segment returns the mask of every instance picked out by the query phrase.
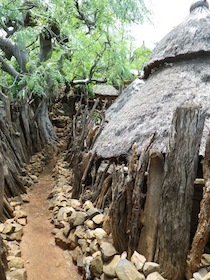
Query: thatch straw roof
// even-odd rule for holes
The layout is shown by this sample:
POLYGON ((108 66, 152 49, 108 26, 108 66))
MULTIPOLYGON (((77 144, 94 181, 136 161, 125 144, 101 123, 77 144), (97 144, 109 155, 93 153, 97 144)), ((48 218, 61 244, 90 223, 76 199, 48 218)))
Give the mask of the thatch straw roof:
POLYGON ((93 88, 93 92, 96 96, 100 96, 105 98, 106 97, 110 98, 114 98, 118 97, 118 90, 113 87, 112 85, 98 84, 99 85, 94 85, 93 88))
POLYGON ((197 57, 203 56, 210 54, 210 14, 209 9, 205 7, 200 7, 192 11, 192 12, 186 19, 186 20, 174 28, 170 33, 165 36, 155 48, 149 61, 144 69, 145 78, 147 78, 154 69, 161 66, 162 64, 185 59, 189 59, 197 57))
POLYGON ((157 136, 153 145, 153 149, 165 153, 169 134, 172 117, 176 107, 188 101, 200 104, 207 114, 200 152, 203 155, 205 147, 205 141, 210 128, 210 26, 210 11, 206 8, 199 8, 194 10, 183 23, 174 28, 157 46, 148 64, 145 68, 147 73, 151 73, 143 86, 139 80, 135 80, 115 102, 109 109, 106 114, 106 123, 93 148, 97 155, 106 158, 117 157, 123 155, 127 155, 131 150, 132 144, 136 142, 140 153, 150 137, 156 132, 157 136))

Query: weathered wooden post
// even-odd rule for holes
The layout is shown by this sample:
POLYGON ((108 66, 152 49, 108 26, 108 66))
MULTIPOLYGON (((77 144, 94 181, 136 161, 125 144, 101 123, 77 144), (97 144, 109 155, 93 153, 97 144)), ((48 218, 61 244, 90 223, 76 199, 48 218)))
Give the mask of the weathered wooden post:
POLYGON ((205 117, 200 107, 194 104, 187 104, 177 108, 173 117, 171 130, 169 138, 169 144, 166 156, 164 170, 164 177, 160 200, 160 207, 158 225, 156 250, 155 257, 155 261, 160 263, 163 274, 164 277, 171 280, 180 280, 184 279, 185 271, 185 265, 189 247, 190 235, 190 223, 193 198, 194 182, 196 175, 199 149, 204 125, 205 117))
POLYGON ((4 177, 3 162, 3 158, 1 154, 0 155, 0 220, 2 220, 3 212, 3 208, 4 192, 4 177))
POLYGON ((209 134, 208 140, 206 146, 205 156, 203 162, 203 171, 205 183, 205 185, 203 189, 203 197, 200 206, 200 210, 198 226, 193 240, 192 246, 187 263, 186 275, 187 279, 193 278, 192 277, 193 273, 199 269, 202 255, 204 251, 204 248, 207 244, 210 232, 210 136, 209 134))
POLYGON ((142 218, 143 227, 142 229, 138 246, 138 252, 143 253, 147 260, 148 261, 154 261, 154 256, 156 243, 157 229, 157 224, 159 212, 159 206, 161 193, 161 189, 163 181, 164 167, 164 156, 160 153, 156 152, 151 155, 148 168, 147 189, 147 197, 142 218))
MULTIPOLYGON (((2 219, 3 215, 3 206, 4 188, 4 181, 3 164, 3 158, 1 154, 0 155, 0 219, 2 219)), ((5 250, 3 246, 3 242, 0 236, 0 279, 4 280, 6 279, 4 269, 5 257, 5 250)))

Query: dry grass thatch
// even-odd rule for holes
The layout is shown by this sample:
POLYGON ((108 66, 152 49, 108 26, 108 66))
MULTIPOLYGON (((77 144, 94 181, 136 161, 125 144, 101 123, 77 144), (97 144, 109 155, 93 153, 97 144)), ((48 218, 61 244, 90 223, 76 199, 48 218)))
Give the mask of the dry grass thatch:
POLYGON ((180 105, 184 103, 194 103, 199 105, 206 113, 206 118, 204 132, 200 149, 200 154, 204 154, 206 139, 209 132, 210 124, 210 39, 210 11, 204 7, 200 7, 192 12, 185 21, 172 30, 158 45, 155 49, 148 64, 145 68, 146 76, 149 76, 143 85, 139 80, 135 80, 114 103, 109 109, 106 114, 106 123, 93 148, 97 155, 104 158, 111 158, 129 154, 132 146, 136 141, 138 148, 139 153, 155 132, 156 136, 152 149, 165 153, 168 140, 168 134, 175 109, 180 105))

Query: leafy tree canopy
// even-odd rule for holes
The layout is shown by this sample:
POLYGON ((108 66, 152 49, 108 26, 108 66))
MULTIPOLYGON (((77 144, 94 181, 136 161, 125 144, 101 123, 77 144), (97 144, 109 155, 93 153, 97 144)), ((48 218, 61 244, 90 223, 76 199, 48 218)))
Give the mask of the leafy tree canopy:
POLYGON ((129 44, 130 39, 126 26, 132 23, 142 23, 143 19, 149 14, 143 0, 100 0, 48 0, 42 1, 2 0, 0 6, 0 60, 1 72, 0 85, 4 91, 12 93, 14 97, 23 97, 30 98, 34 95, 40 95, 56 94, 59 85, 66 84, 70 86, 74 86, 78 84, 83 84, 87 85, 93 82, 104 82, 106 81, 115 85, 120 85, 123 81, 131 79, 130 69, 133 67, 140 69, 145 60, 148 59, 149 51, 143 47, 134 51, 129 44))

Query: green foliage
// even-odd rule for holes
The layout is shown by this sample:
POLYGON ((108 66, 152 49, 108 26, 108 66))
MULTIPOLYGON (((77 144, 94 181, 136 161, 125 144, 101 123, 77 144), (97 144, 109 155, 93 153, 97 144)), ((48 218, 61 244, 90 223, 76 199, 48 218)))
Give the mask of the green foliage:
MULTIPOLYGON (((54 95, 58 92, 58 87, 66 82, 70 83, 75 80, 88 79, 93 80, 107 79, 109 83, 119 86, 124 82, 133 78, 130 69, 136 69, 140 70, 150 52, 142 47, 134 51, 130 46, 131 37, 129 36, 127 26, 132 23, 141 23, 149 13, 145 5, 144 0, 114 0, 110 1, 106 0, 64 0, 66 1, 55 0, 37 1, 39 0, 24 1, 20 0, 12 1, 2 0, 0 6, 0 28, 7 30, 12 28, 16 31, 10 33, 9 39, 19 46, 26 46, 28 55, 26 67, 27 71, 22 74, 22 80, 16 80, 8 74, 0 75, 0 85, 5 85, 5 90, 9 85, 13 85, 11 91, 14 96, 21 97, 30 98, 34 95, 54 95), (50 53, 49 59, 40 63, 39 58, 40 46, 39 35, 45 31, 45 36, 52 37, 53 49, 50 53)), ((6 61, 18 71, 20 71, 20 67, 14 58, 9 61, 4 56, 3 48, 1 54, 6 61)))

